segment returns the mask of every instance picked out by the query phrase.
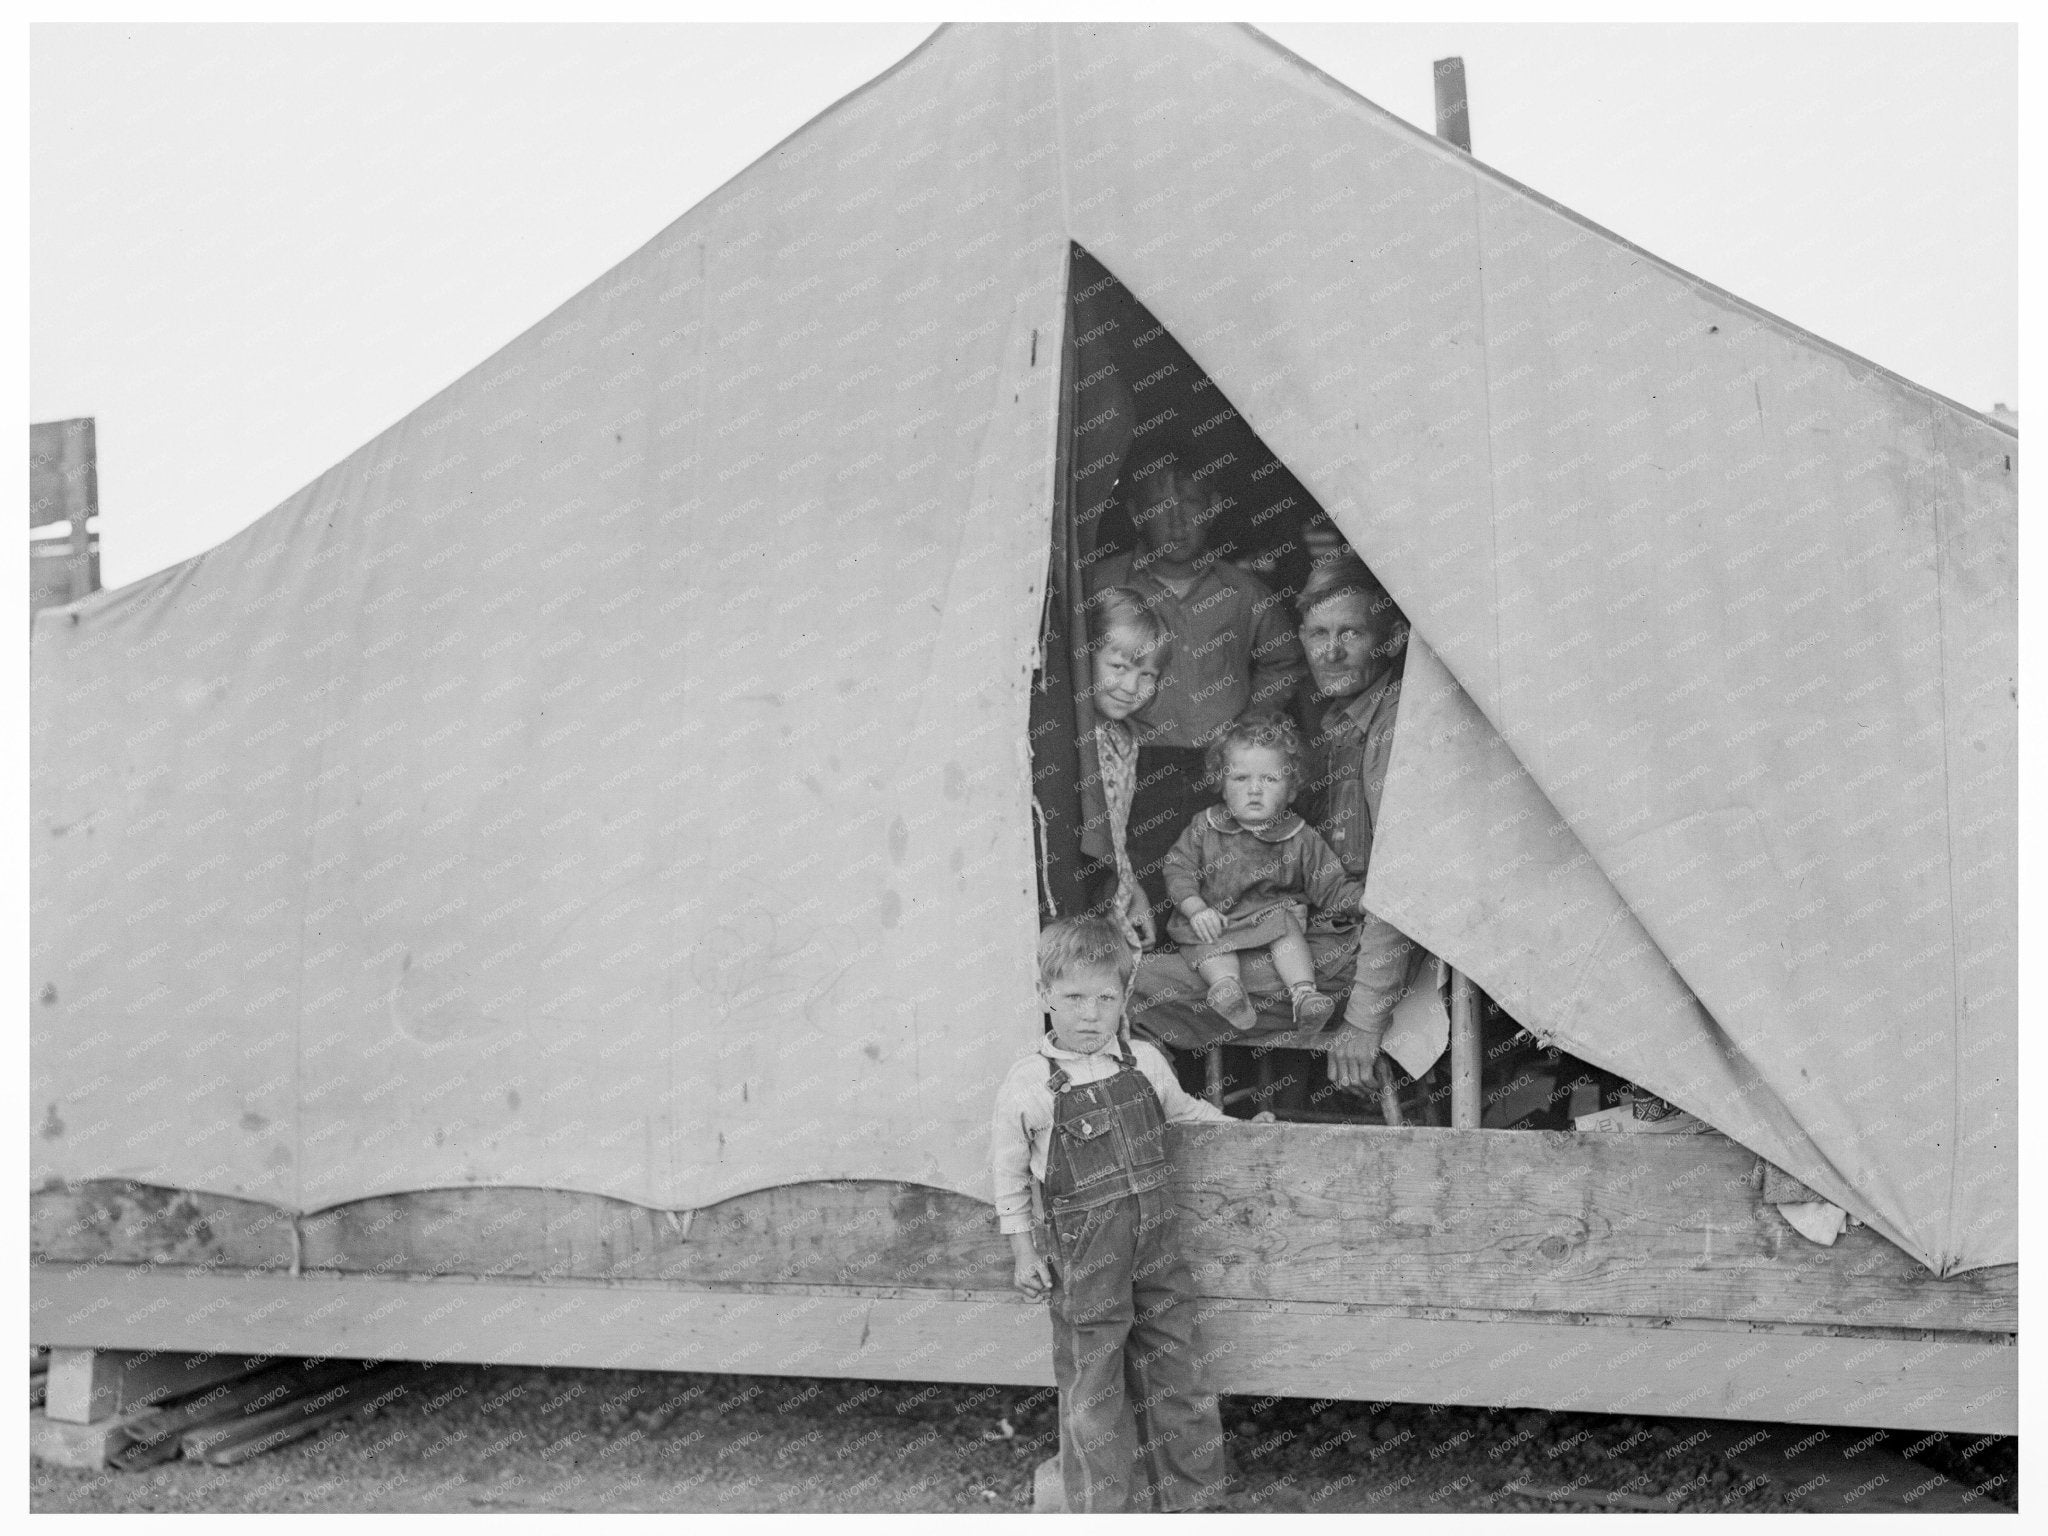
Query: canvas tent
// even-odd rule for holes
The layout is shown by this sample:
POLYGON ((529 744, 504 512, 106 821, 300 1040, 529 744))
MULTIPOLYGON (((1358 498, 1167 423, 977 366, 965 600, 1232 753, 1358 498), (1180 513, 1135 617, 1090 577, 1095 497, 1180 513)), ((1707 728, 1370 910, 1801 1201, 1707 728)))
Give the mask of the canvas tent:
POLYGON ((1387 582, 1417 631, 1369 899, 1545 1036, 1684 1105, 1944 1273, 2015 1261, 2015 434, 1685 275, 1359 99, 1251 31, 1223 28, 954 28, 804 129, 540 323, 230 541, 169 571, 38 617, 33 650, 33 1179, 124 1178, 314 1209, 376 1193, 475 1183, 587 1190, 670 1210, 803 1179, 890 1178, 982 1195, 987 1103, 1002 1069, 1036 1034, 1030 957, 1037 912, 1026 722, 1055 500, 1067 275, 1076 242, 1144 299, 1387 582))

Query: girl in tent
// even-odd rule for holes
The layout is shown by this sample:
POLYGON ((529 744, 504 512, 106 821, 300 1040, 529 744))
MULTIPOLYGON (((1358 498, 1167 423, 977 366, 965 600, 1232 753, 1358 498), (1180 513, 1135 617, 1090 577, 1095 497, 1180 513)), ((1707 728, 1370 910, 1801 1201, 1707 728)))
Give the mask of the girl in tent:
POLYGON ((1106 906, 1133 949, 1150 948, 1158 939, 1149 903, 1133 869, 1127 846, 1131 808, 1136 794, 1139 742, 1129 718, 1151 702, 1172 649, 1170 631, 1136 591, 1120 585, 1098 591, 1087 603, 1088 643, 1091 665, 1089 693, 1094 713, 1093 735, 1105 809, 1104 818, 1115 884, 1106 906))

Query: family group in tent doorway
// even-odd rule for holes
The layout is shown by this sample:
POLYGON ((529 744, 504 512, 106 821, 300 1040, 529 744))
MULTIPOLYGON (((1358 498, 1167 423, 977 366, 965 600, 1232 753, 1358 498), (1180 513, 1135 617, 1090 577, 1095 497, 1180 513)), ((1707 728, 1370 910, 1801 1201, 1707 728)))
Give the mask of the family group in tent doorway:
MULTIPOLYGON (((1089 899, 1142 952, 1129 1012, 1135 1030, 1180 1051, 1176 1063, 1191 1089, 1300 1118, 1396 1117, 1440 1124, 1447 1088, 1442 1072, 1443 968, 1364 901, 1399 706, 1408 623, 1386 589, 1325 519, 1307 529, 1308 569, 1292 588, 1263 580, 1213 539, 1225 503, 1194 444, 1155 440, 1133 444, 1113 491, 1131 533, 1130 548, 1106 547, 1084 570, 1081 850, 1090 860, 1089 899), (1230 1094, 1210 1071, 1206 1047, 1313 1045, 1292 1067, 1230 1094), (1400 1010, 1408 1034, 1398 1075, 1381 1055, 1400 1010)), ((1622 1085, 1592 1068, 1540 1074, 1553 1115, 1597 1105, 1622 1085)), ((1519 1032, 1495 1009, 1494 1032, 1507 1050, 1519 1032)))

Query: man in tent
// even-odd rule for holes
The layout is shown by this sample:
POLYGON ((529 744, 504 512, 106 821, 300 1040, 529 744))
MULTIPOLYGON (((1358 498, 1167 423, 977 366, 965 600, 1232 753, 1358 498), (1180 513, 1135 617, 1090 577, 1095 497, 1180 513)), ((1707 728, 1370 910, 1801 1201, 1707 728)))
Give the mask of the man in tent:
MULTIPOLYGON (((1398 714, 1407 622, 1365 564, 1348 555, 1321 565, 1298 597, 1299 635, 1313 677, 1314 695, 1307 705, 1310 746, 1309 782, 1301 806, 1353 877, 1366 876, 1398 714)), ((1406 987, 1417 946, 1389 923, 1367 910, 1358 928, 1357 966, 1341 1032, 1328 1051, 1331 1082, 1342 1089, 1367 1087, 1394 1008, 1406 987)))

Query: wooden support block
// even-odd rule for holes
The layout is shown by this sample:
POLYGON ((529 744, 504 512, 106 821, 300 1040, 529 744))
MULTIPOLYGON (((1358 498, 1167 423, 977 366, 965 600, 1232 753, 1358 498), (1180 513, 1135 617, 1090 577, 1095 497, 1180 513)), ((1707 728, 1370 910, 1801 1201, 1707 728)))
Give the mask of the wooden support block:
POLYGON ((110 1454, 122 1437, 122 1420, 105 1419, 89 1424, 52 1419, 43 1410, 31 1409, 31 1455, 34 1460, 50 1465, 86 1471, 100 1470, 108 1465, 110 1454))
POLYGON ((1059 1459, 1056 1455, 1040 1462, 1034 1471, 1032 1514, 1051 1514, 1067 1512, 1064 1497, 1064 1490, 1059 1468, 1059 1459))
POLYGON ((268 1362, 262 1357, 226 1354, 58 1348, 51 1351, 46 1403, 48 1416, 59 1421, 85 1423, 110 1418, 248 1374, 268 1362))

